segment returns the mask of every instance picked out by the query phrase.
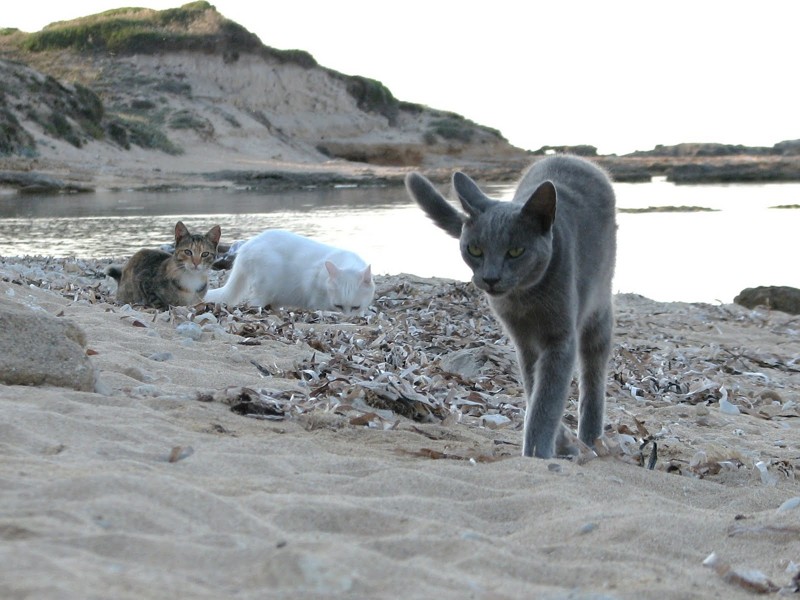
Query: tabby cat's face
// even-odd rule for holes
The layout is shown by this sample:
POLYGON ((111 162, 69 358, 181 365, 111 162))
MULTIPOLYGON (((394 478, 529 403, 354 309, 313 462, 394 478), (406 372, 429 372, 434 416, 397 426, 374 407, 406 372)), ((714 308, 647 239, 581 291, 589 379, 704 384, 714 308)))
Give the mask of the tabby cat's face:
POLYGON ((176 245, 174 253, 174 257, 179 266, 184 269, 190 271, 203 271, 208 270, 216 258, 216 248, 204 236, 198 235, 193 235, 186 239, 182 240, 180 244, 176 245))
POLYGON ((217 253, 217 247, 221 232, 219 226, 214 226, 206 235, 190 233, 180 221, 176 226, 175 237, 175 249, 173 253, 173 258, 179 268, 189 271, 207 271, 216 259, 217 253))
POLYGON ((545 231, 536 223, 519 214, 518 207, 508 203, 498 204, 483 213, 475 216, 464 224, 460 241, 462 257, 473 272, 473 281, 476 286, 491 296, 501 296, 513 291, 530 287, 538 283, 548 267, 552 253, 552 230, 545 231))

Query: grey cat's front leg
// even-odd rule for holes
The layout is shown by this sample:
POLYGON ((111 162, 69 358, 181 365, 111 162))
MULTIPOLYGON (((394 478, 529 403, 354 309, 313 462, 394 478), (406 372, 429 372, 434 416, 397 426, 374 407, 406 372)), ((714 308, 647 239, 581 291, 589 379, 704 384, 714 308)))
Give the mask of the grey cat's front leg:
MULTIPOLYGON (((556 437, 560 429, 576 357, 576 344, 572 338, 559 343, 553 343, 543 350, 534 366, 533 387, 532 393, 528 394, 523 444, 523 455, 549 459, 554 454, 556 437)), ((532 365, 525 365, 526 370, 532 365)))
POLYGON ((610 307, 597 315, 583 327, 580 344, 580 382, 579 425, 578 432, 580 440, 590 447, 594 447, 594 443, 603 433, 606 380, 607 367, 610 354, 613 326, 612 311, 610 307))

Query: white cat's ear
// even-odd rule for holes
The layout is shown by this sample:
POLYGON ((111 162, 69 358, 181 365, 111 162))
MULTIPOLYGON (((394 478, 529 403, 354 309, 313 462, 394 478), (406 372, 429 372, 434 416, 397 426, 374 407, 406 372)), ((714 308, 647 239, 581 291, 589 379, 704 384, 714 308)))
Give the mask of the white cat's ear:
POLYGON ((464 210, 473 218, 482 213, 489 208, 493 201, 484 194, 473 180, 465 174, 461 172, 455 172, 453 175, 453 186, 464 210))
POLYGON ((175 238, 176 242, 180 241, 183 238, 190 235, 188 229, 181 221, 177 221, 175 228, 175 238))
POLYGON ((371 265, 368 265, 362 274, 362 282, 365 284, 370 284, 372 281, 371 265))
POLYGON ((553 183, 548 180, 539 185, 525 204, 522 210, 522 214, 527 217, 533 219, 539 223, 545 232, 549 231, 555 219, 557 199, 556 189, 553 183))
POLYGON ((330 276, 330 277, 334 278, 338 275, 339 271, 338 267, 333 263, 330 261, 326 261, 325 263, 325 267, 330 276))
POLYGON ((218 225, 214 225, 209 231, 206 235, 206 237, 212 244, 217 245, 221 237, 221 227, 218 225))

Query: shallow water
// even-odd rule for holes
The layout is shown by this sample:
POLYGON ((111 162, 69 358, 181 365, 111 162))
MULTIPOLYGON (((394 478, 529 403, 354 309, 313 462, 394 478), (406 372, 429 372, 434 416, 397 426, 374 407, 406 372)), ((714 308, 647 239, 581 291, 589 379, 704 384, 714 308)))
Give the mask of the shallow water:
MULTIPOLYGON (((191 230, 205 230, 218 223, 222 228, 224 241, 243 240, 266 228, 284 228, 356 251, 372 264, 375 273, 410 273, 467 280, 471 274, 460 258, 457 242, 432 225, 399 187, 315 189, 275 193, 228 191, 156 192, 109 192, 69 196, 0 196, 0 256, 37 255, 122 258, 142 247, 170 242, 176 220, 183 220, 191 230)), ((779 205, 800 205, 800 184, 674 186, 662 181, 643 184, 615 184, 619 209, 657 206, 693 206, 711 208, 717 212, 619 214, 619 243, 614 291, 638 293, 659 300, 730 302, 741 289, 757 285, 800 285, 800 269, 797 264, 800 253, 800 210, 770 208, 779 205)), ((486 188, 494 197, 509 198, 514 188, 495 184, 486 188)))

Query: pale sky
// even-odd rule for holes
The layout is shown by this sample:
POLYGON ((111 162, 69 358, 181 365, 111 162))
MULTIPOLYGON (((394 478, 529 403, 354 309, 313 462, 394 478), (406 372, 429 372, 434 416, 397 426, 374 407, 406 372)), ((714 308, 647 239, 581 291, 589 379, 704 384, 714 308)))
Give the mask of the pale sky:
MULTIPOLYGON (((797 29, 800 22, 800 2, 793 0, 738 1, 686 0, 651 2, 644 0, 533 1, 529 0, 404 0, 390 3, 379 0, 219 0, 210 2, 224 15, 258 35, 264 44, 281 49, 297 48, 310 52, 319 64, 347 74, 366 76, 383 82, 397 98, 453 112, 499 130, 514 144, 530 150, 546 145, 592 144, 602 153, 623 153, 683 142, 712 142, 770 146, 782 140, 800 139, 797 29)), ((50 23, 131 5, 160 9, 180 6, 184 1, 137 0, 7 1, 0 12, 0 26, 35 31, 50 23)))

